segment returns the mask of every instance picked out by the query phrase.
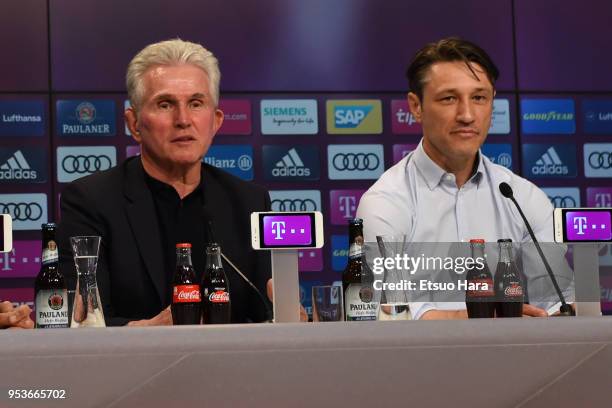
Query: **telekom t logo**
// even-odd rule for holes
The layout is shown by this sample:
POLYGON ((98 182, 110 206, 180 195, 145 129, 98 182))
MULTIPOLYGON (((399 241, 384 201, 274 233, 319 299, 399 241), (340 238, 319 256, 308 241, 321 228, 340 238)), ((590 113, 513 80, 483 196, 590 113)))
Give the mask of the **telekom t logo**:
POLYGON ((285 225, 287 224, 283 221, 276 221, 272 222, 272 228, 271 230, 274 235, 275 233, 275 240, 281 240, 283 239, 282 234, 286 233, 285 225))
POLYGON ((339 209, 344 212, 344 218, 349 219, 354 218, 354 213, 356 209, 356 197, 352 196, 341 196, 338 198, 339 204, 339 209))
POLYGON ((587 226, 587 218, 585 217, 575 217, 573 221, 573 229, 578 230, 577 235, 584 235, 584 230, 587 226))
POLYGON ((612 194, 610 193, 596 193, 595 196, 596 206, 599 207, 612 207, 612 194))

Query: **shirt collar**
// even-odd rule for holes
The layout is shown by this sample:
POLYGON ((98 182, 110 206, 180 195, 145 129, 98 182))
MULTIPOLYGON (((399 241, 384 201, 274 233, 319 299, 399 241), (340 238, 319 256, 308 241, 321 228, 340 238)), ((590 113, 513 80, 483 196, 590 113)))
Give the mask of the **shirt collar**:
MULTIPOLYGON (((422 174, 430 190, 432 190, 439 185, 443 179, 448 173, 432 160, 423 149, 423 141, 421 141, 414 152, 414 158, 415 164, 422 174)), ((481 152, 479 150, 477 154, 477 162, 478 164, 475 172, 467 182, 479 183, 485 170, 481 152)))

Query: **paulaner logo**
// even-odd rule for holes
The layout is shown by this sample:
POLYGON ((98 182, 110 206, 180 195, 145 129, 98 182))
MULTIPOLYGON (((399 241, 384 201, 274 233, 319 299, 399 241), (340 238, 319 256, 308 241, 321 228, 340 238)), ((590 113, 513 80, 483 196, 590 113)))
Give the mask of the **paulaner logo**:
POLYGON ((31 168, 20 150, 18 150, 10 157, 8 159, 4 164, 0 165, 0 180, 35 180, 37 177, 37 172, 31 168))
POLYGON ((57 127, 58 133, 62 136, 82 135, 99 136, 113 136, 115 133, 115 102, 111 100, 80 101, 78 100, 59 100, 57 103, 57 110, 58 122, 57 127))

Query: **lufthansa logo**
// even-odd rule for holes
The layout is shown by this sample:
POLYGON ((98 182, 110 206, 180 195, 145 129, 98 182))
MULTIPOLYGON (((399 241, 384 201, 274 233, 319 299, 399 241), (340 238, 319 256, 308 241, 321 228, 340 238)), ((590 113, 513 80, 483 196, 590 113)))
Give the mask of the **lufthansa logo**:
POLYGON ((594 169, 608 169, 612 168, 612 152, 599 152, 595 151, 590 154, 588 160, 590 167, 594 169))
POLYGON ((373 170, 377 169, 380 163, 380 160, 376 154, 372 153, 338 153, 333 157, 332 162, 335 169, 340 171, 347 170, 351 171, 358 170, 360 171, 373 170))
POLYGON ((569 208, 575 207, 578 205, 577 204, 574 198, 570 196, 549 196, 549 198, 551 202, 554 206, 556 208, 569 208))
POLYGON ((38 220, 42 217, 43 211, 42 207, 37 203, 33 202, 31 203, 0 203, 0 213, 5 214, 10 214, 13 219, 17 221, 34 221, 38 220))
POLYGON ((308 199, 276 199, 271 201, 271 206, 274 211, 315 211, 317 210, 315 201, 308 199))
POLYGON ((62 168, 67 174, 79 173, 83 174, 102 170, 106 170, 112 167, 112 161, 108 156, 104 155, 97 156, 93 155, 67 155, 62 161, 62 168))

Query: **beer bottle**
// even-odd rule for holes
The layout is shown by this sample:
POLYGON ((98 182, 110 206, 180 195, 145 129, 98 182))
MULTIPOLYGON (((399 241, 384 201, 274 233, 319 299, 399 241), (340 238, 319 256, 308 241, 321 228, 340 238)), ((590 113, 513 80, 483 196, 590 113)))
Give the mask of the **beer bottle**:
POLYGON ((484 255, 485 243, 484 239, 471 239, 470 242, 472 260, 480 259, 484 264, 481 269, 477 265, 472 265, 468 270, 466 277, 468 288, 466 291, 466 306, 469 318, 493 318, 495 314, 495 295, 493 278, 488 266, 484 255))
POLYGON ((522 317, 522 308, 524 300, 524 285, 513 260, 512 251, 512 239, 499 239, 499 259, 495 275, 496 317, 522 317))
POLYGON ((57 244, 55 239, 56 227, 55 223, 42 224, 42 246, 41 269, 36 278, 35 285, 35 318, 36 328, 66 328, 69 326, 68 306, 68 300, 66 283, 63 275, 59 269, 59 264, 57 244))
POLYGON ((200 324, 200 310, 201 302, 200 285, 195 282, 196 278, 191 259, 191 243, 176 243, 176 255, 177 259, 175 273, 173 279, 171 314, 172 312, 173 325, 187 325, 200 324))
POLYGON ((365 253, 363 246, 363 221, 360 219, 354 219, 349 221, 349 258, 348 263, 343 273, 343 283, 345 310, 345 321, 368 320, 376 320, 378 303, 373 301, 374 292, 372 286, 374 278, 373 274, 366 262, 365 253))
POLYGON ((221 250, 219 245, 215 243, 210 243, 206 249, 206 267, 202 281, 203 303, 203 324, 222 324, 231 323, 231 308, 229 284, 223 267, 221 261, 221 250))

